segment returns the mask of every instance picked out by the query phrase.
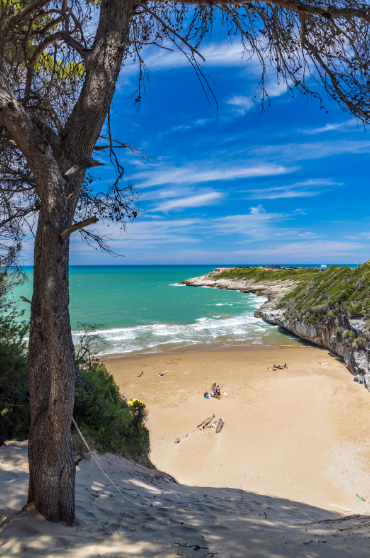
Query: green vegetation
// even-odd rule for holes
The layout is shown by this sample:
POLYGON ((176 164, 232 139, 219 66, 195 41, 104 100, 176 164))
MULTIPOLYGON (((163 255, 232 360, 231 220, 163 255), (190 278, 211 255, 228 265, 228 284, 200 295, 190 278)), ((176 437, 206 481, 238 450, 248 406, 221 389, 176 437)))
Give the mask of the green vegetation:
MULTIPOLYGON (((285 316, 289 319, 298 319, 315 323, 334 318, 340 314, 346 314, 353 317, 361 317, 370 318, 370 262, 366 262, 354 270, 347 267, 332 266, 324 272, 319 273, 308 281, 303 281, 291 292, 280 301, 279 307, 285 309, 285 316)), ((352 332, 341 331, 338 327, 336 331, 337 339, 346 338, 351 342, 350 336, 356 337, 352 332)), ((363 343, 364 339, 358 338, 357 343, 363 343)))
POLYGON ((28 324, 24 321, 19 321, 24 312, 19 311, 9 299, 8 295, 13 285, 21 280, 21 276, 17 272, 9 273, 4 271, 0 275, 0 419, 5 426, 7 439, 12 438, 23 440, 27 438, 29 430, 29 420, 30 412, 28 395, 27 366, 25 352, 26 344, 23 340, 28 331, 28 324))
MULTIPOLYGON (((120 455, 129 455, 135 458, 149 450, 149 435, 144 423, 146 416, 145 406, 142 401, 135 400, 133 405, 126 402, 119 393, 119 388, 114 379, 103 364, 94 362, 87 369, 77 368, 76 373, 76 380, 74 417, 90 448, 101 453, 108 451, 120 455)), ((74 432, 73 439, 75 450, 81 455, 86 455, 86 448, 77 432, 74 432)))
POLYGON ((217 274, 217 279, 251 280, 262 281, 271 281, 286 280, 290 279, 296 281, 305 281, 320 274, 319 270, 314 268, 291 270, 265 270, 258 267, 253 268, 235 269, 229 271, 225 271, 217 274))
MULTIPOLYGON (((90 347, 82 346, 83 359, 80 351, 76 348, 74 418, 92 450, 99 452, 109 451, 115 454, 136 457, 149 452, 149 434, 145 424, 146 412, 144 403, 137 400, 126 402, 119 392, 119 387, 104 365, 92 359, 88 352, 90 347)), ((30 422, 30 411, 28 387, 26 344, 24 340, 28 331, 28 324, 19 320, 22 315, 15 305, 8 300, 15 275, 9 275, 5 272, 0 274, 0 420, 4 423, 7 439, 26 440, 29 434, 30 422)), ((80 437, 74 429, 72 435, 76 453, 85 457, 87 451, 80 437)))

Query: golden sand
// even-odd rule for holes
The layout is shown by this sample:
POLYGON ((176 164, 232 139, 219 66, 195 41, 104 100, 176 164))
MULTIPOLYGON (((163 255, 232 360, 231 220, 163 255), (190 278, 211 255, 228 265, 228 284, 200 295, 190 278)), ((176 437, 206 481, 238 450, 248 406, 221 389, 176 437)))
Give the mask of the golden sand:
POLYGON ((82 462, 76 469, 76 526, 72 528, 47 522, 30 506, 19 514, 28 494, 27 442, 13 442, 0 450, 0 557, 105 558, 209 558, 259 558, 368 557, 370 549, 370 507, 370 447, 368 431, 370 395, 364 387, 353 382, 353 377, 338 359, 322 349, 303 347, 291 349, 203 352, 150 356, 128 359, 107 358, 106 363, 127 399, 138 398, 146 402, 151 440, 151 459, 158 468, 175 476, 181 484, 170 482, 155 469, 149 470, 111 454, 99 457, 99 464, 129 500, 121 496, 94 463, 82 462), (217 435, 214 428, 197 431, 179 443, 173 443, 211 414, 226 419, 222 432, 217 435), (219 400, 205 400, 203 394, 216 380, 227 394, 219 400), (289 364, 287 370, 266 370, 273 362, 289 364), (350 519, 342 519, 345 514, 363 514, 350 519), (163 378, 156 374, 169 371, 163 378))

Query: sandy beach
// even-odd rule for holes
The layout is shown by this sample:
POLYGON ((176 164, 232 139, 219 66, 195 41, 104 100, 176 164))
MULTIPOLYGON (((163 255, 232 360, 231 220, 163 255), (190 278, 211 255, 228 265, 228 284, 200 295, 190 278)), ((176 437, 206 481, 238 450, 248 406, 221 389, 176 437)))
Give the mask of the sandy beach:
POLYGON ((20 512, 26 501, 28 475, 26 442, 12 442, 0 452, 0 556, 107 557, 174 558, 178 556, 227 558, 262 557, 307 557, 368 556, 370 544, 368 526, 370 522, 370 446, 367 427, 370 410, 370 396, 364 386, 358 385, 340 360, 323 348, 304 347, 267 350, 201 352, 128 358, 107 358, 106 363, 127 398, 139 398, 147 404, 151 444, 151 460, 158 469, 176 477, 178 485, 156 469, 146 469, 122 458, 108 454, 99 457, 99 464, 109 477, 105 477, 96 464, 86 461, 78 464, 76 491, 77 525, 72 528, 46 522, 30 505, 20 512), (226 421, 219 435, 211 428, 196 432, 175 444, 175 437, 183 436, 212 414, 226 421), (227 394, 219 400, 206 400, 203 395, 215 380, 227 394), (289 364, 287 370, 267 371, 273 362, 289 364))
POLYGON ((197 486, 228 487, 281 497, 322 507, 326 509, 353 513, 370 511, 370 505, 359 500, 356 494, 370 500, 370 442, 367 429, 368 417, 370 413, 370 393, 362 386, 357 384, 342 362, 324 349, 305 346, 299 348, 281 348, 273 350, 259 350, 204 352, 194 352, 176 355, 161 355, 130 359, 106 359, 106 363, 127 399, 136 398, 143 400, 147 406, 151 445, 151 460, 160 469, 172 475, 181 483, 197 486), (198 431, 178 444, 173 441, 192 430, 204 419, 213 414, 226 420, 222 432, 216 435, 215 428, 198 431), (203 398, 204 391, 210 391, 212 382, 217 382, 228 395, 219 400, 203 398), (288 369, 273 371, 266 369, 274 363, 288 363, 288 369), (155 374, 169 372, 163 378, 155 374))

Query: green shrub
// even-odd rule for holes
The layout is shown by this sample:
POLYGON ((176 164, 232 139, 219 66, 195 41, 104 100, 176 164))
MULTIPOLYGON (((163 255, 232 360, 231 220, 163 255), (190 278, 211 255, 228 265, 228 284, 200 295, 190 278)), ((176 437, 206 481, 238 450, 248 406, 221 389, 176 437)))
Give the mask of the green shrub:
POLYGON ((359 336, 356 340, 357 347, 360 349, 365 349, 367 347, 368 343, 365 337, 359 336))
POLYGON ((3 271, 0 275, 0 419, 4 423, 7 439, 14 439, 23 440, 27 438, 29 433, 30 413, 28 393, 26 345, 24 339, 28 331, 28 324, 24 321, 19 321, 23 314, 9 298, 12 285, 20 282, 22 278, 18 272, 10 272, 3 271))
POLYGON ((338 339, 341 339, 342 337, 343 332, 342 331, 340 328, 338 328, 335 330, 335 334, 338 339))
MULTIPOLYGON (((132 405, 128 404, 119 393, 119 387, 104 365, 93 360, 89 352, 91 347, 86 343, 81 350, 77 347, 76 356, 74 417, 92 450, 100 452, 110 451, 117 454, 136 457, 149 451, 149 435, 144 423, 146 416, 145 405, 139 401, 132 405)), ((22 314, 8 299, 15 278, 4 272, 0 276, 0 419, 5 425, 7 439, 24 440, 28 438, 30 425, 30 409, 28 388, 27 357, 25 337, 28 331, 28 324, 19 320, 22 314)), ((73 438, 76 451, 83 456, 87 453, 80 437, 73 431, 73 438)), ((88 337, 96 341, 98 336, 89 335, 88 337)), ((88 333, 95 329, 90 327, 88 333)))
MULTIPOLYGON (((92 449, 99 452, 109 451, 116 454, 137 457, 143 453, 147 453, 149 446, 149 435, 145 424, 146 412, 144 403, 138 401, 135 405, 129 405, 122 397, 119 392, 119 388, 114 379, 103 364, 93 363, 90 368, 84 369, 78 368, 76 372, 76 381, 74 417, 81 431, 92 449)), ((83 454, 83 449, 74 434, 75 448, 83 454)))

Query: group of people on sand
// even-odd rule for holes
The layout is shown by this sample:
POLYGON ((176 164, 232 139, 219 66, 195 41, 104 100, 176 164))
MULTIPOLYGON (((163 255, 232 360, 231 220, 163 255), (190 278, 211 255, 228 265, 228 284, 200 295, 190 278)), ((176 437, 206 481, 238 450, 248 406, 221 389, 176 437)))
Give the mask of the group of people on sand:
POLYGON ((212 384, 211 388, 211 392, 209 395, 208 391, 205 392, 204 397, 208 399, 208 398, 213 397, 217 399, 220 399, 221 397, 221 389, 222 389, 216 382, 212 384))
POLYGON ((288 369, 288 368, 287 364, 281 365, 283 364, 273 364, 273 366, 268 367, 268 370, 272 370, 274 371, 278 369, 288 369))

